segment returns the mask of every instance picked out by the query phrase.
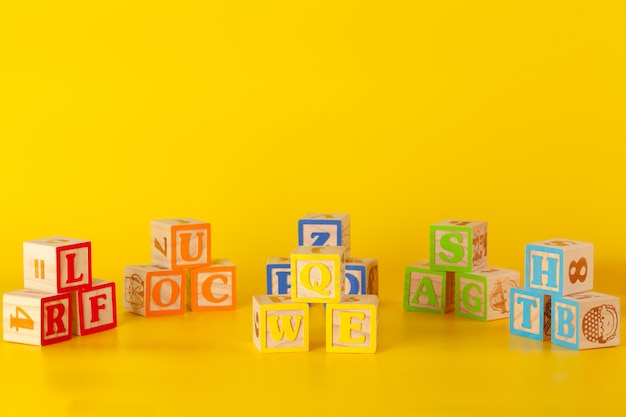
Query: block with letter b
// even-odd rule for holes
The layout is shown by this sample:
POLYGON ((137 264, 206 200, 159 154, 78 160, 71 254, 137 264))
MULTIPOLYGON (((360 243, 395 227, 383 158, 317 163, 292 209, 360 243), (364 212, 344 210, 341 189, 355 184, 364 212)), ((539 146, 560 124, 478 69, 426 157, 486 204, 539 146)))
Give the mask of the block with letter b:
POLYGON ((234 309, 236 306, 236 267, 229 259, 213 259, 210 266, 196 268, 189 270, 188 275, 189 282, 188 303, 191 311, 206 311, 234 309))
POLYGON ((267 294, 282 295, 291 294, 291 259, 288 257, 270 257, 267 262, 266 267, 266 278, 267 294))
POLYGON ((292 289, 292 296, 294 301, 299 302, 322 303, 335 303, 340 301, 344 292, 345 252, 343 247, 325 246, 299 246, 291 253, 292 289))
POLYGON ((124 267, 125 285, 124 308, 133 313, 145 316, 157 316, 181 314, 185 313, 185 281, 186 270, 172 270, 154 265, 137 265, 124 267))
POLYGON ((188 218, 181 218, 177 219, 151 220, 152 256, 152 263, 162 267, 174 270, 209 266, 211 261, 211 247, 210 224, 202 221, 188 218))
POLYGON ((378 295, 378 260, 374 258, 347 258, 345 264, 345 283, 344 294, 369 294, 378 295))
POLYGON ((350 218, 349 214, 335 214, 313 213, 305 216, 298 221, 298 246, 344 246, 347 258, 350 254, 350 218))
POLYGON ((520 287, 520 271, 494 267, 486 267, 474 272, 458 273, 456 277, 455 298, 455 311, 456 315, 477 320, 488 321, 497 319, 508 318, 510 313, 510 289, 520 287))
POLYGON ((593 264, 594 252, 593 245, 589 243, 563 239, 552 239, 526 245, 525 270, 526 288, 551 295, 567 295, 591 290, 593 286, 593 264))
POLYGON ((537 340, 550 340, 551 336, 551 296, 530 290, 514 287, 510 289, 510 333, 516 335, 526 337, 537 340))
POLYGON ((326 352, 367 353, 375 353, 377 348, 378 318, 378 297, 374 295, 348 295, 339 303, 326 305, 326 352))
POLYGON ((431 225, 430 230, 430 261, 432 270, 443 270, 459 272, 469 272, 477 270, 487 265, 487 222, 481 221, 453 220, 447 220, 431 225))
POLYGON ((455 272, 449 271, 435 271, 430 268, 430 261, 422 260, 406 267, 405 272, 404 299, 403 305, 405 310, 409 311, 442 313, 446 313, 454 310, 455 272))
POLYGON ((75 313, 72 321, 72 334, 82 336, 99 332, 111 329, 117 327, 117 319, 116 296, 115 283, 111 281, 100 280, 93 278, 91 287, 72 292, 72 311, 75 313))
POLYGON ((91 286, 91 241, 62 237, 51 237, 42 239, 28 241, 23 243, 24 273, 24 287, 51 293, 64 293, 91 286))
POLYGON ((254 344, 260 352, 300 352, 309 350, 309 304, 293 302, 290 296, 282 295, 255 295, 252 300, 253 320, 253 332, 252 336, 254 344))
POLYGON ((3 293, 3 337, 5 341, 43 346, 71 339, 72 335, 72 316, 71 293, 56 294, 29 289, 3 293))

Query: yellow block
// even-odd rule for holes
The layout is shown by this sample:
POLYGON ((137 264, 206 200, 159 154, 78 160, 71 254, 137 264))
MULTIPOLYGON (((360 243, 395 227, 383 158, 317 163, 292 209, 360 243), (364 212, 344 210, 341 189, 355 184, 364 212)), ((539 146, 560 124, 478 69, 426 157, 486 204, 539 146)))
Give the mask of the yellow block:
POLYGON ((361 353, 375 353, 377 346, 378 308, 378 295, 351 295, 344 298, 343 302, 336 304, 326 304, 326 352, 361 353))
POLYGON ((309 350, 309 307, 307 303, 299 303, 291 301, 291 297, 283 295, 255 295, 252 300, 253 308, 253 341, 259 352, 300 352, 309 350))
POLYGON ((292 289, 293 301, 312 303, 338 303, 343 295, 345 266, 345 249, 340 246, 299 246, 291 253, 292 289))

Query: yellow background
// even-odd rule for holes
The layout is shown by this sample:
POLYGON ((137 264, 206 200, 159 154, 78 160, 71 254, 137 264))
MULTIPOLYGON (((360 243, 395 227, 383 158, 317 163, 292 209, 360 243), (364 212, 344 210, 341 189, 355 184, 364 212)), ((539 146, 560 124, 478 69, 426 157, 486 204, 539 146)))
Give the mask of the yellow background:
POLYGON ((0 342, 0 415, 101 415, 106 416, 245 415, 498 415, 623 413, 626 355, 623 347, 576 352, 509 336, 507 321, 481 323, 456 317, 403 312, 401 307, 404 266, 428 256, 428 226, 446 218, 488 220, 490 265, 522 270, 525 243, 556 237, 594 242, 596 290, 622 296, 626 291, 624 168, 626 121, 626 7, 619 1, 161 1, 5 1, 0 4, 0 163, 2 207, 1 293, 22 288, 22 241, 57 235, 92 240, 94 276, 118 283, 119 328, 43 348, 0 342), (258 353, 251 341, 251 295, 265 292, 265 262, 269 256, 288 255, 297 243, 297 218, 315 211, 351 213, 353 256, 379 258, 380 296, 379 352, 372 355, 326 354, 322 307, 312 308, 311 352, 275 355, 258 353), (150 262, 150 219, 191 216, 212 223, 213 256, 230 258, 238 267, 238 310, 146 319, 123 311, 123 266, 150 262))

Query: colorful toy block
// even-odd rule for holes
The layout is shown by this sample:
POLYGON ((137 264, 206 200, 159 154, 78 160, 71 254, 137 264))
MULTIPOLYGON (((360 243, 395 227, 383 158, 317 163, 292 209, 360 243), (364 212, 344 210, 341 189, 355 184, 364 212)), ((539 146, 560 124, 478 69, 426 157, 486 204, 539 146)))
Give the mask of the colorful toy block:
POLYGON ((405 310, 409 311, 442 313, 446 313, 454 310, 455 276, 455 272, 449 271, 435 271, 430 268, 430 261, 423 260, 406 267, 405 272, 404 299, 403 305, 405 310))
POLYGON ((70 293, 54 294, 31 289, 23 289, 3 294, 3 339, 6 341, 26 344, 43 346, 71 339, 72 335, 72 316, 71 297, 70 293))
POLYGON ((510 290, 510 333, 516 335, 526 337, 537 340, 550 340, 551 336, 551 296, 530 290, 512 287, 510 290))
POLYGON ((526 245, 525 274, 527 288, 543 293, 562 296, 591 290, 593 286, 593 245, 589 243, 563 239, 552 239, 526 245))
POLYGON ((620 344, 620 298, 596 292, 586 292, 567 296, 552 296, 552 342, 557 345, 576 350, 589 349, 616 346, 620 344))
POLYGON ((133 313, 145 316, 157 316, 183 314, 185 310, 185 280, 186 270, 171 270, 155 265, 137 265, 135 266, 126 266, 124 270, 125 278, 125 287, 124 308, 133 313))
POLYGON ((291 253, 292 289, 293 301, 299 302, 322 303, 335 303, 340 301, 344 292, 345 266, 345 251, 343 247, 329 246, 299 246, 291 253))
POLYGON ((236 267, 229 259, 213 259, 210 266, 191 269, 188 273, 189 289, 187 299, 187 303, 192 311, 205 311, 234 309, 236 305, 236 267))
POLYGON ((72 292, 72 311, 74 315, 72 322, 72 334, 82 336, 111 329, 117 327, 116 291, 114 282, 101 280, 93 278, 91 287, 82 289, 72 292))
POLYGON ((431 225, 430 230, 430 259, 431 269, 436 270, 462 272, 468 272, 475 271, 487 265, 487 221, 447 220, 431 225))
POLYGON ((378 297, 374 295, 349 295, 344 298, 341 303, 326 305, 326 352, 365 353, 375 353, 377 348, 378 318, 378 297))
POLYGON ((346 257, 350 257, 350 218, 349 214, 335 214, 313 213, 305 216, 298 221, 298 246, 344 246, 346 253, 346 257))
POLYGON ((62 237, 52 237, 28 241, 23 243, 24 274, 24 287, 51 293, 64 293, 91 286, 91 242, 84 240, 62 237))
POLYGON ((266 267, 266 276, 267 294, 280 295, 291 294, 291 259, 288 257, 270 257, 267 262, 266 267))
POLYGON ((174 270, 185 268, 193 268, 209 266, 211 261, 211 246, 210 223, 188 218, 175 219, 151 220, 152 256, 152 264, 174 270))
POLYGON ((455 313, 459 316, 484 321, 488 321, 497 319, 508 318, 510 313, 510 289, 520 287, 520 273, 514 270, 492 267, 486 267, 477 271, 458 273, 456 277, 455 298, 455 313))
POLYGON ((345 265, 345 283, 344 294, 369 294, 378 295, 378 260, 374 258, 347 258, 345 265))
POLYGON ((289 296, 283 295, 255 295, 252 300, 253 320, 253 332, 252 336, 254 344, 260 352, 300 352, 309 350, 309 304, 293 302, 289 296))

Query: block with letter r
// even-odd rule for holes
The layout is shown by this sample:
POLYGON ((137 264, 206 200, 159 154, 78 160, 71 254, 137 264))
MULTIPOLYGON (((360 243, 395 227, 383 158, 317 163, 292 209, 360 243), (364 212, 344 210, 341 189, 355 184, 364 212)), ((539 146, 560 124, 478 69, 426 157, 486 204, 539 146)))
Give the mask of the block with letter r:
POLYGON ((339 214, 333 213, 312 213, 298 220, 298 246, 343 246, 347 257, 350 255, 350 215, 343 213, 339 214))
POLYGON ((433 270, 461 272, 469 272, 477 270, 487 265, 487 222, 481 221, 457 220, 446 220, 430 226, 430 263, 433 270))

